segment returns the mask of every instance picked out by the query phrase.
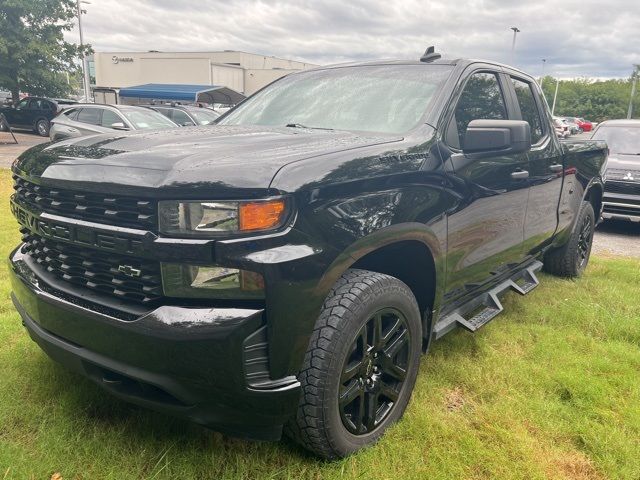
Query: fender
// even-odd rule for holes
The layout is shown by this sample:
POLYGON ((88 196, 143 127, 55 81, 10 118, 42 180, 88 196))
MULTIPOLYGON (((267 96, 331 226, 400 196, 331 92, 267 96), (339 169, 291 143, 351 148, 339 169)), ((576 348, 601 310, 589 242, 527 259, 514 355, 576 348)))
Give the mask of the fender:
POLYGON ((425 224, 416 222, 408 222, 385 227, 357 240, 342 252, 327 269, 318 283, 317 287, 318 291, 324 294, 323 299, 327 296, 331 288, 343 273, 354 265, 358 260, 379 249, 393 244, 405 241, 416 241, 422 243, 431 255, 435 268, 435 276, 436 280, 434 300, 434 304, 431 313, 433 319, 436 315, 440 308, 444 291, 446 277, 445 272, 446 249, 443 244, 446 240, 446 234, 440 239, 430 227, 425 224))

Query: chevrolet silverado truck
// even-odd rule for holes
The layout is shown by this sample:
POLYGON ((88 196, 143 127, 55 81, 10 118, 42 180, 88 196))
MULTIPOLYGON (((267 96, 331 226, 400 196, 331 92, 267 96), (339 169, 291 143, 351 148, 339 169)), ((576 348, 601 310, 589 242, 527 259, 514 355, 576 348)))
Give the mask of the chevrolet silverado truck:
POLYGON ((503 310, 499 296, 510 290, 524 295, 538 285, 537 270, 570 277, 580 276, 588 263, 594 227, 601 211, 607 146, 603 141, 558 142, 543 94, 532 77, 509 66, 483 61, 443 58, 429 50, 420 60, 374 62, 324 67, 292 74, 272 83, 220 118, 216 125, 150 132, 119 132, 40 145, 22 154, 12 167, 15 190, 10 203, 22 231, 22 242, 10 256, 13 301, 30 336, 51 358, 87 377, 119 398, 238 436, 275 440, 285 433, 319 456, 338 459, 374 442, 404 413, 414 387, 421 353, 433 342, 459 326, 474 333, 503 310))

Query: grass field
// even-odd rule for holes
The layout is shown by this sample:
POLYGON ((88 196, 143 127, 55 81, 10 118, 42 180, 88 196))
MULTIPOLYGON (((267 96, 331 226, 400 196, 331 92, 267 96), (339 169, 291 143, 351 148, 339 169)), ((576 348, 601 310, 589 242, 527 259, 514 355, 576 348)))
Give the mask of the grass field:
MULTIPOLYGON (((87 380, 69 373, 47 359, 27 336, 10 302, 6 268, 0 271, 0 480, 57 479, 281 479, 497 479, 640 479, 640 264, 637 260, 593 258, 586 277, 574 282, 541 275, 542 285, 524 299, 510 293, 504 301, 508 311, 475 335, 458 330, 434 345, 423 361, 414 396, 403 419, 393 427, 378 445, 342 461, 327 463, 313 458, 289 442, 255 443, 228 438, 190 424, 125 404, 107 395, 87 380)), ((3 259, 18 242, 19 234, 7 207, 11 178, 5 169, 0 172, 0 244, 3 259)))

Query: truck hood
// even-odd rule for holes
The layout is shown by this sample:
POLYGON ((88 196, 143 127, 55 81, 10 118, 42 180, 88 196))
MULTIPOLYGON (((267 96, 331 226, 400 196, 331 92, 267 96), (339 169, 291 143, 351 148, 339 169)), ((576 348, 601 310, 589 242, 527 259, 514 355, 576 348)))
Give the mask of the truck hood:
POLYGON ((197 186, 199 195, 206 194, 207 190, 226 190, 231 195, 250 189, 267 189, 277 171, 289 163, 346 150, 400 141, 402 137, 386 135, 360 134, 351 132, 279 127, 245 126, 213 126, 207 126, 143 132, 98 135, 36 146, 19 157, 13 168, 19 174, 41 183, 63 187, 69 182, 73 182, 73 189, 106 191, 125 194, 133 188, 140 190, 148 189, 170 191, 187 186, 197 186))

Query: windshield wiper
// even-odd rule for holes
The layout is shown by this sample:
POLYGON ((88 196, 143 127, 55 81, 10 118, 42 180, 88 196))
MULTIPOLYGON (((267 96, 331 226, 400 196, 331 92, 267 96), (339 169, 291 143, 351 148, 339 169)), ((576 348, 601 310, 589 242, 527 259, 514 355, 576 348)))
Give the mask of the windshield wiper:
POLYGON ((330 128, 316 127, 311 127, 298 123, 289 123, 285 125, 285 127, 294 128, 307 129, 322 130, 326 130, 330 131, 334 130, 330 128))
POLYGON ((613 152, 614 154, 625 155, 640 155, 640 153, 635 153, 619 152, 613 152))

